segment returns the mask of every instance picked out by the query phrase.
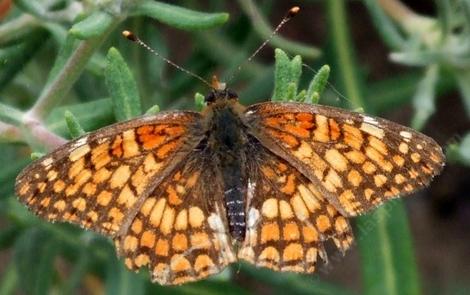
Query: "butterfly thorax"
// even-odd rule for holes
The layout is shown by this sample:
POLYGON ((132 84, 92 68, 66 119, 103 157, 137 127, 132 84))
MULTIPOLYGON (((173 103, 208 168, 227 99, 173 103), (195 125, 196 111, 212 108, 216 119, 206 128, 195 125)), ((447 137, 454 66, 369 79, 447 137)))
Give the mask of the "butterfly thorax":
POLYGON ((213 101, 208 101, 208 106, 205 111, 208 119, 208 127, 207 142, 212 158, 215 162, 223 180, 224 200, 226 207, 227 219, 231 236, 238 241, 244 241, 246 226, 245 213, 245 200, 246 185, 245 158, 244 147, 247 142, 247 137, 241 115, 243 107, 237 102, 236 97, 229 97, 224 94, 217 91, 213 101))

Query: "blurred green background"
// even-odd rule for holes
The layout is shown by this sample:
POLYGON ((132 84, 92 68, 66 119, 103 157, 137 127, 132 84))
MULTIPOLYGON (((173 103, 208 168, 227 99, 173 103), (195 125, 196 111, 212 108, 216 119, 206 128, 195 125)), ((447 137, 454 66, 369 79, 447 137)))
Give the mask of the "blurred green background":
POLYGON ((0 0, 0 294, 326 294, 468 294, 470 287, 470 204, 469 200, 470 126, 470 0, 408 1, 386 0, 338 1, 221 1, 217 0, 157 2, 149 0, 91 1, 56 0, 0 0), (296 89, 306 89, 319 67, 327 63, 331 69, 329 83, 318 102, 378 115, 420 130, 434 138, 446 149, 447 167, 428 189, 403 200, 390 202, 368 215, 353 220, 356 243, 344 257, 330 249, 328 265, 320 265, 314 276, 277 273, 243 264, 235 264, 219 275, 204 281, 176 287, 162 287, 151 283, 145 271, 138 274, 130 273, 116 257, 114 247, 108 239, 67 224, 50 224, 35 217, 18 202, 13 192, 15 176, 34 158, 84 131, 91 131, 114 122, 159 109, 195 109, 201 106, 193 96, 208 91, 203 84, 121 37, 122 29, 131 29, 161 54, 207 79, 215 73, 223 80, 228 79, 242 62, 244 67, 228 85, 239 93, 242 103, 247 104, 268 100, 285 85, 275 79, 274 48, 282 48, 291 58, 301 54, 304 64, 302 77, 292 72, 290 84, 296 89), (265 49, 250 63, 243 62, 269 35, 292 5, 301 5, 301 12, 287 24, 265 49), (126 87, 117 92, 116 85, 126 87))

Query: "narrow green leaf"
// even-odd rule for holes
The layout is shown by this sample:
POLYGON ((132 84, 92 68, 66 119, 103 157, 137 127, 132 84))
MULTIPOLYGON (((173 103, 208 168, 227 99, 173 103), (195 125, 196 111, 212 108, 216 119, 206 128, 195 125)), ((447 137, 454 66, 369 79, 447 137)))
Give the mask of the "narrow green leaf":
POLYGON ((200 94, 201 93, 196 93, 194 98, 195 100, 195 104, 196 110, 200 111, 204 108, 205 104, 205 99, 204 95, 200 94))
POLYGON ((36 152, 32 152, 30 156, 31 160, 35 161, 36 160, 41 158, 46 155, 44 153, 36 152))
POLYGON ((21 278, 21 289, 27 294, 35 295, 46 294, 50 293, 50 287, 54 271, 54 267, 53 260, 57 253, 57 241, 54 241, 46 231, 36 228, 32 228, 24 232, 20 238, 16 241, 14 249, 14 260, 16 264, 16 268, 18 273, 21 278))
POLYGON ((45 12, 45 6, 39 1, 18 0, 15 0, 15 5, 25 12, 29 14, 33 15, 37 17, 41 17, 45 12))
POLYGON ((225 13, 204 13, 157 1, 145 0, 138 3, 131 11, 131 15, 144 15, 158 20, 170 26, 185 30, 198 30, 207 29, 219 26, 225 23, 229 19, 229 14, 225 13))
POLYGON ((160 112, 160 108, 159 105, 155 105, 151 107, 144 113, 147 115, 154 115, 160 112))
POLYGON ((297 95, 295 98, 295 101, 302 102, 306 102, 307 95, 307 91, 305 90, 301 90, 297 95))
POLYGON ((296 83, 292 82, 289 82, 287 86, 285 99, 288 101, 292 101, 295 100, 296 97, 297 87, 296 83))
POLYGON ((77 119, 73 114, 73 113, 67 110, 66 110, 64 114, 64 119, 65 117, 66 124, 69 130, 69 132, 72 138, 76 138, 84 134, 86 134, 85 133, 84 129, 80 126, 80 124, 77 119))
POLYGON ((112 48, 108 51, 107 58, 107 64, 105 70, 105 80, 108 91, 111 96, 113 104, 115 117, 119 121, 127 120, 140 115, 142 113, 141 109, 141 105, 136 83, 128 67, 123 58, 117 49, 112 48))
POLYGON ((376 209, 373 213, 358 218, 358 237, 361 249, 361 256, 363 263, 363 270, 366 287, 366 294, 420 294, 419 278, 416 269, 416 264, 412 247, 412 240, 410 231, 403 202, 400 200, 393 200, 376 209))
POLYGON ((320 97, 323 92, 325 87, 328 82, 329 75, 330 73, 330 69, 329 65, 323 65, 318 71, 313 78, 310 83, 307 92, 306 99, 308 103, 318 103, 318 101, 320 97))
POLYGON ((69 30, 70 34, 77 38, 82 40, 91 38, 99 36, 106 32, 113 23, 113 17, 107 13, 102 11, 95 11, 87 17, 79 22, 73 25, 71 29, 69 30))
POLYGON ((12 262, 8 264, 8 265, 3 273, 1 278, 0 279, 0 295, 7 295, 16 294, 17 286, 20 281, 20 276, 16 270, 16 265, 12 262))
POLYGON ((380 5, 378 1, 374 0, 364 0, 365 5, 368 9, 377 30, 379 31, 380 35, 387 45, 392 49, 397 50, 403 47, 405 40, 396 26, 392 21, 385 13, 383 9, 380 5))
POLYGON ((301 73, 302 62, 300 56, 297 56, 290 60, 286 53, 280 49, 275 49, 275 58, 276 62, 275 67, 275 80, 274 91, 272 97, 272 101, 283 101, 295 98, 297 94, 297 90, 301 73))
POLYGON ((419 83, 415 94, 413 98, 413 105, 415 112, 413 117, 411 126, 416 129, 420 130, 425 124, 429 118, 435 111, 435 95, 436 83, 438 79, 439 75, 439 67, 436 65, 432 65, 426 69, 425 75, 419 83))
POLYGON ((47 118, 46 122, 48 129, 62 136, 67 136, 70 134, 66 123, 63 118, 63 114, 67 110, 72 112, 80 123, 84 130, 94 130, 100 127, 108 125, 114 122, 113 105, 111 99, 107 98, 103 99, 96 99, 90 102, 66 106, 55 108, 47 118))

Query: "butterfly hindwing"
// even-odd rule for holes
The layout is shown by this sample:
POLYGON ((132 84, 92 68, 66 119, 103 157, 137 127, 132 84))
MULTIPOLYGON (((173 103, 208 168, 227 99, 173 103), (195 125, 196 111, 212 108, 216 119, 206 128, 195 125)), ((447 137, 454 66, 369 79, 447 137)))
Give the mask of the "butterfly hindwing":
POLYGON ((296 103, 261 103, 248 108, 245 113, 253 134, 269 149, 287 160, 312 181, 316 188, 324 196, 345 216, 353 216, 369 211, 389 199, 402 194, 409 194, 429 184, 432 178, 441 171, 444 161, 444 156, 440 147, 434 140, 414 130, 386 120, 326 106, 296 103))
POLYGON ((136 270, 144 266, 148 268, 152 275, 152 279, 164 285, 177 284, 198 280, 219 272, 236 259, 232 251, 223 200, 223 191, 217 170, 210 164, 211 159, 204 156, 202 152, 195 152, 182 162, 149 196, 142 205, 138 213, 128 226, 128 230, 116 239, 120 253, 124 256, 126 265, 131 269, 136 270))
POLYGON ((16 192, 21 202, 25 203, 36 214, 51 221, 67 221, 112 236, 116 234, 134 206, 146 195, 150 187, 158 184, 158 178, 163 175, 177 158, 192 149, 191 142, 197 139, 188 135, 188 130, 199 126, 201 118, 200 114, 191 112, 163 112, 155 116, 145 117, 112 125, 83 136, 60 147, 55 151, 31 164, 16 179, 16 192))
POLYGON ((237 256, 256 265, 279 271, 288 271, 308 273, 314 272, 318 256, 327 259, 323 243, 328 239, 332 239, 338 248, 344 253, 351 245, 353 238, 349 223, 318 191, 312 183, 286 161, 272 153, 257 143, 249 153, 250 157, 249 166, 249 182, 247 198, 247 225, 246 238, 237 256))

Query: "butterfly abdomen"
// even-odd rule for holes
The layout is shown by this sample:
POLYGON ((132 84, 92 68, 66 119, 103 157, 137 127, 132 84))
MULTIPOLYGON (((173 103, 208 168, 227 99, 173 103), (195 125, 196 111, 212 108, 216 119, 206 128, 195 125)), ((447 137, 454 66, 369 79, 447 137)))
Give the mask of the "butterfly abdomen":
POLYGON ((243 125, 235 112, 227 105, 222 107, 214 108, 211 126, 211 147, 218 162, 218 165, 223 178, 224 196, 224 200, 226 207, 227 219, 231 236, 238 241, 244 241, 246 226, 245 209, 245 202, 244 197, 246 189, 246 184, 243 167, 245 167, 242 157, 244 140, 243 125))

